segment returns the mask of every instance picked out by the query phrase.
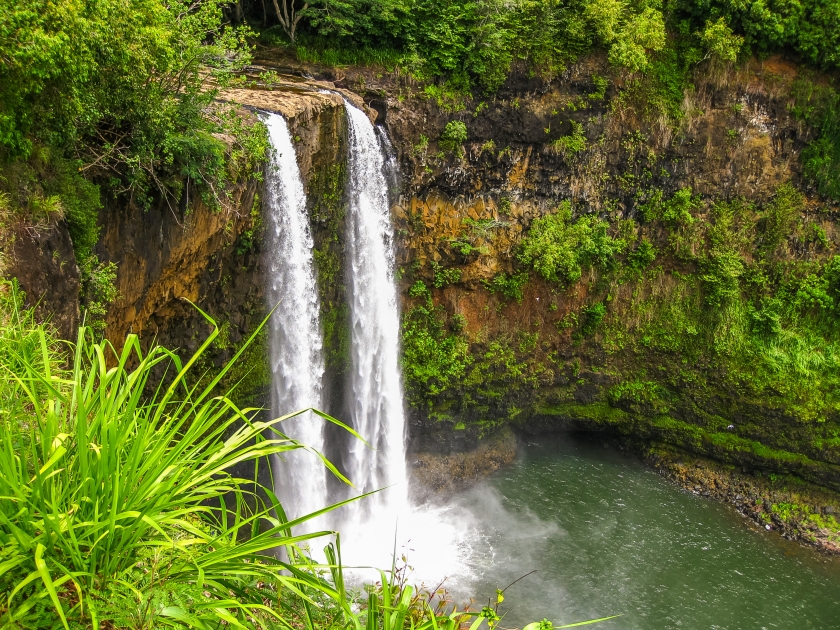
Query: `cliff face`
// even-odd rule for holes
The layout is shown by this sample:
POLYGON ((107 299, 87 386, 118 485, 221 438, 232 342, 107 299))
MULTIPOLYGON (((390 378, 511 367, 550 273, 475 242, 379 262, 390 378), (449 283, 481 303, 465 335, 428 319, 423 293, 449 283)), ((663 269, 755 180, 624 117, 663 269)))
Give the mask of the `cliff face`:
POLYGON ((0 251, 0 263, 5 263, 4 275, 17 279, 20 287, 26 294, 26 306, 35 307, 36 317, 50 320, 63 338, 74 339, 80 319, 78 298, 80 282, 80 276, 73 250, 72 242, 65 223, 61 221, 53 225, 41 227, 19 226, 0 245, 7 247, 9 251, 0 251))
POLYGON ((737 70, 698 72, 680 107, 682 118, 670 120, 616 76, 605 91, 598 79, 608 71, 596 58, 573 68, 561 79, 545 86, 534 79, 513 80, 493 99, 452 103, 365 76, 367 98, 378 98, 402 164, 403 196, 394 209, 403 248, 400 255, 405 319, 403 340, 414 449, 466 450, 507 423, 526 431, 573 429, 602 430, 669 445, 754 469, 790 473, 840 489, 840 416, 836 391, 837 330, 834 318, 800 300, 809 282, 829 283, 827 270, 837 250, 837 206, 809 194, 801 179, 799 153, 812 137, 790 112, 796 67, 774 59, 737 70), (555 217, 565 201, 571 211, 568 221, 552 223, 531 241, 544 266, 578 265, 577 273, 551 278, 521 254, 538 218, 555 217), (463 122, 467 137, 453 145, 447 133, 453 121, 463 122), (764 317, 778 318, 767 329, 764 317))
MULTIPOLYGON (((387 128, 401 166, 400 192, 393 205, 403 306, 403 355, 412 451, 467 452, 508 426, 527 432, 573 429, 605 431, 759 470, 792 473, 825 486, 840 488, 840 410, 836 316, 815 306, 832 299, 831 262, 837 250, 837 207, 812 195, 801 179, 799 155, 812 133, 791 114, 792 87, 799 79, 795 66, 773 59, 736 70, 697 70, 691 87, 669 101, 635 80, 612 75, 603 60, 591 57, 549 84, 528 76, 513 77, 492 99, 470 98, 417 86, 411 78, 365 70, 306 69, 331 82, 285 76, 270 89, 237 90, 225 94, 248 107, 278 111, 288 118, 308 195, 329 374, 327 410, 341 417, 344 406, 343 376, 348 366, 348 314, 344 288, 346 124, 342 98, 351 99, 387 128)), ((118 300, 108 315, 108 336, 117 341, 130 331, 188 351, 196 348, 210 329, 189 300, 220 322, 223 333, 208 356, 209 369, 227 360, 264 319, 261 182, 237 185, 230 208, 217 212, 194 199, 172 208, 163 203, 147 211, 129 207, 105 207, 99 258, 118 263, 118 300)), ((261 337, 232 377, 250 374, 239 394, 250 402, 265 404, 270 374, 261 337)), ((465 464, 453 454, 451 467, 465 464)))
MULTIPOLYGON (((196 306, 212 317, 221 326, 221 335, 207 354, 209 368, 222 366, 258 327, 270 308, 265 302, 265 278, 261 243, 264 211, 261 201, 262 181, 248 180, 232 188, 228 205, 218 210, 185 194, 180 205, 172 206, 163 201, 145 211, 134 206, 116 205, 106 206, 101 213, 102 235, 97 252, 102 261, 118 263, 116 286, 120 295, 108 311, 107 336, 116 341, 133 332, 148 344, 153 340, 169 347, 192 352, 205 340, 211 328, 196 306)), ((341 95, 321 93, 322 85, 303 82, 278 84, 274 90, 234 90, 223 95, 255 110, 277 111, 287 118, 296 146, 301 173, 309 196, 315 242, 322 262, 329 263, 342 254, 335 235, 343 220, 340 205, 346 134, 341 95)), ((249 378, 239 389, 243 399, 266 405, 269 376, 263 334, 251 347, 234 377, 241 377, 249 370, 249 378)), ((330 317, 342 290, 334 276, 321 282, 325 314, 330 317)))

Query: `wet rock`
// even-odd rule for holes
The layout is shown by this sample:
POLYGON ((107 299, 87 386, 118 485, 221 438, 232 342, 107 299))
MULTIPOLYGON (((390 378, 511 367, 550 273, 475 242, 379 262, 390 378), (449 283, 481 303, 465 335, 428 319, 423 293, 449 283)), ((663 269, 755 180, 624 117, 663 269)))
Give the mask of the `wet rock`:
POLYGON ((412 455, 411 477, 416 481, 415 490, 418 494, 448 492, 471 485, 502 467, 511 464, 516 454, 517 438, 509 428, 505 427, 494 435, 481 440, 477 448, 471 451, 444 454, 429 452, 416 453, 412 455))
POLYGON ((28 228, 21 226, 17 229, 11 249, 10 264, 4 275, 10 278, 17 278, 20 287, 26 294, 26 306, 34 306, 38 317, 51 320, 62 338, 75 341, 77 328, 80 320, 79 301, 80 277, 69 233, 64 220, 44 229, 28 228))
POLYGON ((688 456, 658 447, 654 452, 644 453, 645 460, 656 466, 659 472, 675 483, 692 492, 730 503, 743 518, 768 531, 777 530, 788 539, 797 541, 830 555, 840 555, 840 530, 834 524, 833 518, 815 522, 810 515, 822 513, 827 516, 833 516, 837 510, 830 502, 836 497, 830 490, 798 481, 794 484, 795 490, 764 477, 743 475, 732 468, 699 456, 688 456), (792 505, 797 507, 785 513, 774 511, 773 506, 781 504, 792 505))

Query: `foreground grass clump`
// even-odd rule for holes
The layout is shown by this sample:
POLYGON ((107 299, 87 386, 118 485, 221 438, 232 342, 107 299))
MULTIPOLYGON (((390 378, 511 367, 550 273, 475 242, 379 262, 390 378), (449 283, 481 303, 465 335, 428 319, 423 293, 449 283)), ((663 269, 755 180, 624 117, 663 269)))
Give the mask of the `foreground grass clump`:
POLYGON ((0 318, 0 398, 3 428, 0 450, 0 606, 4 627, 97 627, 106 620, 109 627, 218 626, 223 622, 237 627, 288 623, 279 604, 284 598, 341 600, 341 594, 317 573, 297 545, 329 532, 293 535, 293 528, 316 514, 288 522, 273 491, 237 475, 233 466, 303 447, 277 431, 277 421, 257 421, 257 409, 240 409, 225 395, 213 394, 227 367, 202 389, 188 385, 189 370, 218 333, 216 329, 195 355, 185 362, 159 345, 143 354, 137 336, 129 336, 120 351, 106 342, 96 344, 82 328, 75 346, 61 347, 46 326, 35 324, 30 311, 21 311, 16 288, 7 286, 0 318), (278 560, 274 550, 285 546, 284 561, 278 560), (170 378, 155 379, 166 368, 170 378))

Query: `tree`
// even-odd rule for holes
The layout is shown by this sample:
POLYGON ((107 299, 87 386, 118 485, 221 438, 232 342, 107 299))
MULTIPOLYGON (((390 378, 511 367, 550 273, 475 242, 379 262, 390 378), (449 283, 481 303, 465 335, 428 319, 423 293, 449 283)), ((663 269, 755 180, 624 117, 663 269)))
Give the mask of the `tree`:
POLYGON ((593 0, 585 7, 585 14, 601 41, 609 47, 609 60, 614 65, 625 67, 632 72, 642 71, 647 68, 649 62, 647 51, 658 51, 664 48, 666 38, 664 19, 661 11, 652 7, 643 7, 637 12, 632 11, 627 4, 621 0, 593 0))
POLYGON ((300 21, 309 7, 309 3, 305 1, 303 6, 299 12, 295 7, 295 0, 280 0, 280 4, 277 0, 273 0, 273 2, 278 19, 291 42, 295 44, 297 26, 300 21), (280 5, 282 3, 282 12, 280 5))
POLYGON ((715 22, 707 21, 705 28, 701 34, 701 38, 707 49, 706 58, 711 58, 718 61, 727 62, 735 62, 744 42, 744 38, 738 35, 735 35, 722 16, 715 22))

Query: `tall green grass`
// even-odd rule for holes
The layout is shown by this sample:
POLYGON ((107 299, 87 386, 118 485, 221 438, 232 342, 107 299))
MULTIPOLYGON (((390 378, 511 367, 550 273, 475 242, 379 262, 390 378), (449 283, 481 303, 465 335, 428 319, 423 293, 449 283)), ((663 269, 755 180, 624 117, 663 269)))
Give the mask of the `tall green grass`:
MULTIPOLYGON (((218 333, 217 327, 195 354, 183 363, 175 353, 156 345, 144 354, 136 335, 130 335, 120 351, 106 342, 94 342, 83 327, 74 346, 61 347, 52 337, 49 328, 35 323, 30 312, 21 310, 12 286, 0 327, 0 394, 3 430, 0 445, 0 607, 5 625, 38 626, 52 613, 65 629, 73 622, 96 627, 114 615, 113 602, 134 600, 157 618, 148 626, 183 625, 202 627, 289 624, 275 604, 285 592, 309 600, 308 590, 338 598, 335 588, 319 576, 298 546, 332 532, 293 533, 296 526, 336 506, 288 522, 273 490, 234 473, 235 466, 307 447, 283 435, 277 427, 286 417, 262 422, 256 409, 239 409, 227 395, 214 392, 230 365, 201 387, 189 385, 190 370, 218 333), (144 590, 155 589, 156 602, 144 601, 144 590), (278 559, 277 549, 285 548, 284 560, 278 559), (168 369, 168 378, 153 378, 168 369)), ((317 454, 337 477, 344 478, 324 457, 317 454)))

